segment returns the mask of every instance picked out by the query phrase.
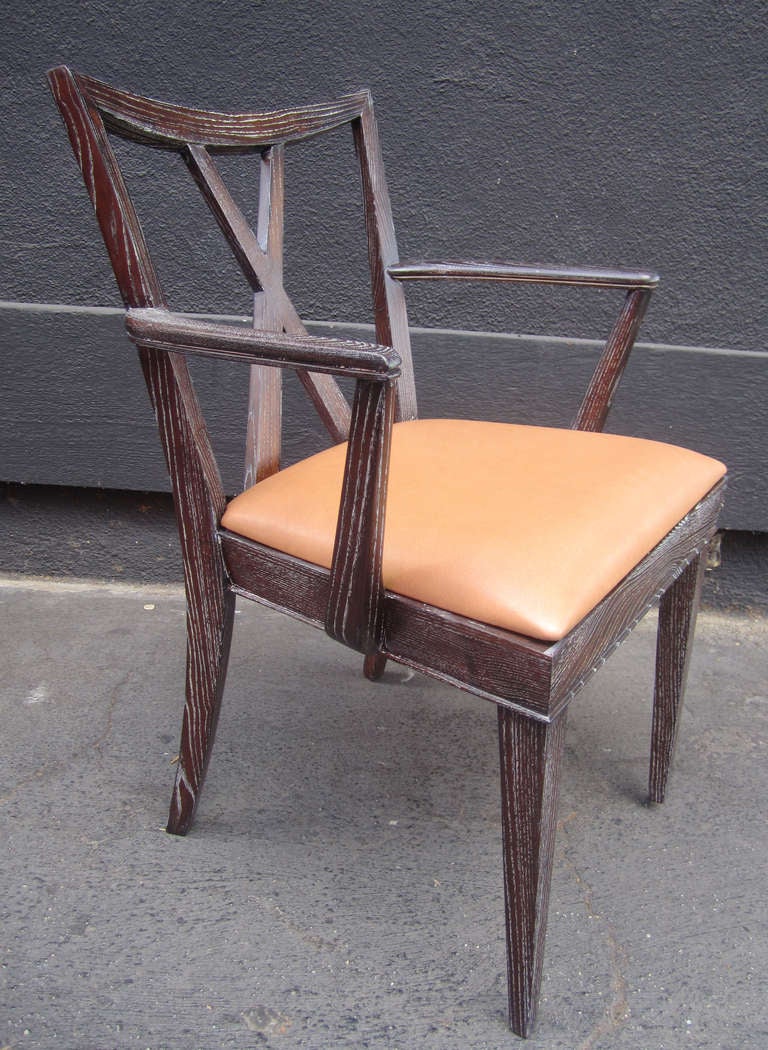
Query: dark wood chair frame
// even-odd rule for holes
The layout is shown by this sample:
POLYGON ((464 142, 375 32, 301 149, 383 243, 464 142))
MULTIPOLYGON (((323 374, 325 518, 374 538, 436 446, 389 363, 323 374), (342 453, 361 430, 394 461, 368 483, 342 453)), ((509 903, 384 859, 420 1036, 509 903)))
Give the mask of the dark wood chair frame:
POLYGON ((660 602, 649 786, 650 800, 662 802, 675 743, 702 575, 703 554, 714 532, 724 490, 721 482, 568 635, 553 644, 530 639, 389 592, 382 587, 381 559, 392 421, 417 417, 403 284, 416 280, 473 280, 597 287, 624 291, 624 302, 573 423, 574 429, 601 430, 657 278, 652 273, 491 263, 400 264, 370 94, 363 90, 332 103, 276 112, 232 115, 188 109, 141 98, 59 67, 48 77, 92 201, 127 311, 127 333, 136 344, 168 464, 179 526, 188 606, 186 704, 168 831, 183 835, 190 827, 209 759, 221 702, 237 594, 258 601, 316 625, 365 656, 365 674, 376 679, 389 658, 494 702, 498 709, 510 1027, 521 1036, 529 1035, 535 1018, 541 976, 566 711, 573 696, 649 609, 660 602), (281 369, 295 369, 335 442, 349 440, 332 567, 328 571, 220 528, 226 498, 186 362, 189 354, 230 359, 251 364, 245 485, 266 478, 280 467, 281 369), (308 335, 282 285, 284 150, 288 143, 344 125, 352 126, 361 171, 377 345, 308 335), (253 328, 206 323, 169 311, 107 133, 181 153, 254 292, 253 328), (252 230, 218 173, 213 157, 220 152, 255 153, 261 170, 257 231, 252 230), (334 377, 356 380, 352 411, 334 377))

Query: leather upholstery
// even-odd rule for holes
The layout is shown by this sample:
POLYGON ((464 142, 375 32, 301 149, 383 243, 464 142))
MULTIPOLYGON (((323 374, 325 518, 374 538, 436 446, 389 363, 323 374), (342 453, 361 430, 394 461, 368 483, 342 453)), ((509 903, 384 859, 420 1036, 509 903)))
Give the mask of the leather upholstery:
MULTIPOLYGON (((726 473, 724 465, 706 456, 671 445, 614 435, 461 420, 418 420, 394 425, 384 544, 383 576, 386 589, 462 615, 546 641, 558 640, 582 619, 726 473)), ((221 522, 226 529, 329 569, 331 563, 346 449, 345 443, 304 460, 253 486, 230 503, 221 522)))

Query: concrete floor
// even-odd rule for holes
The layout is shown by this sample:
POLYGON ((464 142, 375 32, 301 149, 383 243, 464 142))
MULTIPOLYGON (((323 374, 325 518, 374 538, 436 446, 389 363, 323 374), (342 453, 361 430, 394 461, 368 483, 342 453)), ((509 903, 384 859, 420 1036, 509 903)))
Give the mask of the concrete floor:
MULTIPOLYGON (((3 898, 0 932, 0 1048, 16 1050, 244 1050, 258 1047, 494 1050, 524 1045, 505 1029, 505 985, 495 719, 493 706, 392 666, 378 685, 363 679, 358 658, 312 629, 244 602, 240 605, 219 737, 195 828, 185 840, 163 832, 182 704, 184 607, 181 590, 7 579, 0 582, 4 669, 1 692, 0 864, 3 898)), ((644 805, 653 645, 653 622, 641 625, 571 707, 540 1015, 529 1050, 768 1048, 768 939, 766 935, 768 620, 709 613, 702 617, 669 801, 661 808, 644 805)))

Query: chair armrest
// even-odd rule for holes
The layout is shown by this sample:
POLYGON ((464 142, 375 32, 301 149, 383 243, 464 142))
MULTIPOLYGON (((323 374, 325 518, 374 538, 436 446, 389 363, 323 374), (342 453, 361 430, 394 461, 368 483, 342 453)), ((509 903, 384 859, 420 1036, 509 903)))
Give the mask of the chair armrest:
POLYGON ((394 349, 360 341, 266 332, 243 326, 216 324, 194 320, 180 314, 157 308, 144 309, 128 309, 126 317, 126 326, 130 339, 139 346, 171 352, 188 353, 265 365, 296 368, 382 383, 400 375, 400 356, 394 349))
POLYGON ((396 391, 392 381, 400 373, 400 357, 394 349, 363 342, 266 332, 250 328, 201 322, 161 309, 128 309, 125 323, 130 337, 139 347, 174 353, 188 353, 273 366, 299 368, 347 376, 356 380, 355 394, 329 586, 329 599, 326 615, 326 631, 336 639, 367 654, 378 650, 382 623, 382 596, 381 563, 388 468, 396 391))
POLYGON ((644 288, 652 289, 659 283, 659 277, 655 273, 617 269, 554 267, 532 264, 463 261, 437 262, 403 263, 388 267, 387 272, 393 279, 401 281, 414 280, 436 280, 445 279, 554 284, 593 287, 608 287, 629 289, 644 288))
POLYGON ((533 283, 620 289, 625 292, 625 302, 606 343, 572 426, 576 429, 595 431, 603 429, 618 383, 622 375, 651 295, 659 280, 655 273, 612 269, 578 268, 491 262, 470 262, 427 262, 392 265, 387 271, 390 278, 400 281, 417 280, 478 280, 517 283, 533 283))

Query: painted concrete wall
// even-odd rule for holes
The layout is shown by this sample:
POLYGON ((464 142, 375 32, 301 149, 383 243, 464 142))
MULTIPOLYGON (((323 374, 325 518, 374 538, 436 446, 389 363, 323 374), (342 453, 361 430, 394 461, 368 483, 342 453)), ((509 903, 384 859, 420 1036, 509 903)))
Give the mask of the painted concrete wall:
MULTIPOLYGON (((0 192, 2 299, 20 305, 0 310, 3 480, 135 488, 164 486, 158 453, 143 452, 147 412, 133 424, 134 379, 125 379, 127 348, 112 338, 119 326, 92 308, 117 305, 114 284, 73 158, 44 82, 44 70, 60 61, 144 94, 214 108, 243 109, 327 99, 366 84, 374 91, 402 257, 486 258, 653 267, 664 278, 641 335, 658 349, 640 352, 612 425, 638 433, 693 443, 735 465, 727 525, 768 530, 768 486, 762 466, 768 389, 764 299, 766 192, 765 6, 758 2, 575 3, 563 0, 512 3, 257 3, 193 0, 176 10, 155 0, 126 3, 51 1, 45 5, 13 5, 0 45, 4 83, 0 104, 6 136, 0 192), (78 305, 78 313, 50 313, 49 304, 78 305)), ((430 413, 471 411, 478 405, 502 416, 508 403, 520 419, 537 407, 550 414, 552 390, 569 373, 561 343, 540 354, 546 335, 595 338, 607 332, 617 298, 602 293, 419 287, 410 313, 414 325, 533 335, 533 340, 512 339, 506 359, 493 338, 419 339, 417 367, 430 413), (476 369, 465 368, 455 340, 467 353, 486 361, 490 394, 478 393, 476 369)), ((368 321, 370 314, 354 157, 348 137, 340 132, 327 152, 307 143, 288 158, 287 286, 303 316, 327 322, 368 321)), ((228 314, 247 310, 247 289, 179 160, 136 148, 126 150, 127 169, 149 229, 165 230, 150 240, 173 305, 228 314)), ((255 173, 238 159, 224 167, 240 198, 255 201, 255 173)), ((301 420, 287 435, 288 448, 302 451, 315 423, 301 420)), ((229 405, 228 388, 215 378, 213 400, 229 405)), ((569 359, 592 352, 574 342, 569 359)))

